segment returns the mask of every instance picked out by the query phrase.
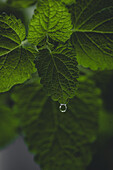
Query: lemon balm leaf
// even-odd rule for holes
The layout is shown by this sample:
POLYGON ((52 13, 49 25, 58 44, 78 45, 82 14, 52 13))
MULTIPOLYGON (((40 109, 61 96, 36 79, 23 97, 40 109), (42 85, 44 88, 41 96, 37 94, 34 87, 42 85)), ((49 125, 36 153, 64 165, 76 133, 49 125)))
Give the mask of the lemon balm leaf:
POLYGON ((96 87, 94 81, 90 79, 85 76, 81 76, 79 79, 79 88, 77 92, 75 97, 68 104, 68 110, 64 113, 60 112, 59 107, 59 103, 51 100, 51 98, 46 96, 44 92, 42 87, 37 79, 29 81, 24 84, 13 88, 12 94, 12 98, 14 101, 18 112, 21 117, 22 125, 23 130, 25 135, 25 140, 27 143, 29 150, 34 153, 35 157, 35 161, 40 165, 42 169, 56 170, 63 169, 61 170, 70 169, 84 170, 88 165, 91 161, 92 157, 92 145, 96 139, 98 132, 98 115, 101 109, 102 103, 100 96, 100 89, 96 87))
POLYGON ((38 45, 40 42, 46 38, 50 37, 52 39, 56 41, 60 41, 63 42, 67 41, 70 37, 72 33, 71 28, 72 30, 71 17, 71 16, 66 7, 60 2, 56 0, 47 0, 40 2, 36 9, 33 17, 31 20, 29 27, 28 39, 30 43, 33 43, 34 45, 38 45))
POLYGON ((74 28, 74 32, 72 37, 72 41, 75 47, 77 55, 77 60, 79 64, 85 67, 89 67, 94 70, 101 69, 99 70, 109 69, 113 69, 113 1, 109 0, 108 1, 102 0, 98 0, 94 1, 90 0, 84 0, 86 1, 79 0, 81 1, 76 1, 76 5, 73 5, 72 15, 74 28))
POLYGON ((35 58, 35 49, 34 52, 26 48, 22 45, 26 35, 25 30, 25 28, 21 21, 22 20, 16 19, 16 17, 12 15, 8 16, 7 14, 5 15, 0 15, 0 92, 4 92, 9 90, 13 85, 17 84, 22 83, 27 80, 34 71, 36 71, 35 67, 33 62, 35 58))
POLYGON ((74 53, 72 48, 61 45, 59 45, 55 50, 51 51, 47 50, 49 49, 40 50, 37 57, 35 61, 36 67, 41 78, 41 82, 47 94, 47 95, 51 96, 53 100, 58 101, 61 103, 67 103, 67 100, 70 98, 74 97, 77 85, 78 72, 77 63, 75 56, 75 53, 74 53))

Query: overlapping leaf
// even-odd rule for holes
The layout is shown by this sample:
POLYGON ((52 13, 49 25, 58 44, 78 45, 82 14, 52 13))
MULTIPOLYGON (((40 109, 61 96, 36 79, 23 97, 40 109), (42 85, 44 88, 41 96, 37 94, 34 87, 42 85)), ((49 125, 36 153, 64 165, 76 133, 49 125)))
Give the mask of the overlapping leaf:
POLYGON ((108 1, 102 0, 97 0, 93 1, 91 0, 87 0, 81 1, 83 0, 77 0, 72 11, 73 15, 72 15, 74 27, 75 32, 72 37, 75 47, 77 54, 78 63, 86 67, 89 67, 94 70, 101 69, 101 70, 108 69, 113 69, 113 1, 111 0, 106 0, 108 1))
POLYGON ((92 153, 91 148, 91 144, 95 141, 98 127, 98 115, 101 108, 100 89, 96 88, 94 82, 90 80, 83 75, 80 79, 80 83, 78 92, 76 93, 76 97, 72 99, 68 105, 68 109, 66 113, 61 113, 59 110, 59 104, 54 102, 44 94, 38 81, 32 81, 25 84, 27 85, 22 85, 13 89, 12 99, 15 100, 16 108, 22 116, 23 127, 25 136, 25 140, 28 142, 28 147, 31 151, 35 153, 35 159, 38 164, 40 164, 42 169, 51 170, 60 170, 58 169, 67 170, 84 170, 91 160, 92 153))
POLYGON ((35 51, 28 49, 22 47, 22 42, 25 38, 25 30, 24 25, 20 22, 22 21, 18 20, 13 16, 4 15, 0 15, 0 92, 3 92, 8 90, 14 85, 20 83, 22 83, 30 77, 31 73, 32 73, 36 70, 33 63, 35 56, 35 51))
POLYGON ((77 64, 75 56, 75 54, 72 49, 73 48, 60 45, 53 51, 49 51, 48 49, 42 50, 41 49, 36 60, 35 61, 36 66, 38 70, 39 75, 41 78, 41 82, 43 85, 46 92, 50 97, 51 94, 52 99, 55 100, 59 101, 61 103, 67 103, 67 100, 70 98, 74 97, 76 89, 77 84, 78 72, 77 64))
POLYGON ((29 33, 28 38, 29 42, 34 43, 32 44, 38 45, 43 39, 47 39, 49 37, 53 39, 54 40, 64 42, 70 38, 70 36, 72 33, 70 30, 72 29, 71 18, 70 14, 69 14, 67 9, 60 1, 54 0, 46 0, 44 1, 43 1, 38 5, 34 15, 30 23, 29 29, 29 33))

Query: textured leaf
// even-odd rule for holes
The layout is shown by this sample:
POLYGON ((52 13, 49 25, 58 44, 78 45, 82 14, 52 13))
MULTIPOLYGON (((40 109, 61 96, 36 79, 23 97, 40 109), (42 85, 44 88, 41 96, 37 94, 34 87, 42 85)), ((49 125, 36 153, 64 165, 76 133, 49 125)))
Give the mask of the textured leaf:
POLYGON ((29 30, 28 38, 29 42, 33 43, 33 44, 37 45, 44 39, 49 37, 53 39, 54 40, 64 42, 70 38, 70 36, 72 33, 71 28, 72 30, 71 18, 70 14, 69 14, 67 9, 62 3, 55 0, 46 0, 44 1, 43 1, 38 5, 34 15, 30 23, 29 30))
POLYGON ((94 70, 101 69, 101 70, 108 69, 113 69, 113 1, 111 0, 106 0, 108 1, 102 0, 97 0, 93 1, 91 0, 87 0, 81 1, 83 0, 77 0, 76 4, 74 5, 73 10, 71 10, 73 14, 72 17, 73 18, 74 30, 75 32, 72 37, 73 40, 72 40, 76 50, 77 54, 78 63, 83 66, 88 67, 89 67, 94 70))
POLYGON ((15 113, 14 112, 13 113, 10 105, 9 94, 5 93, 4 94, 0 94, 0 148, 2 148, 11 143, 11 141, 15 139, 17 136, 18 135, 17 130, 19 126, 19 119, 17 118, 15 113))
POLYGON ((12 6, 16 7, 17 8, 25 8, 35 4, 37 1, 38 0, 9 0, 6 2, 12 6))
POLYGON ((14 100, 17 109, 22 116, 23 127, 25 136, 25 140, 27 141, 30 151, 34 152, 36 162, 41 165, 42 170, 62 170, 70 170, 68 169, 75 170, 84 170, 91 160, 92 154, 91 148, 91 144, 95 141, 97 133, 98 125, 98 115, 101 108, 100 89, 96 88, 94 82, 90 80, 83 75, 80 79, 79 89, 77 93, 76 92, 76 97, 72 99, 68 105, 68 109, 66 113, 61 113, 59 110, 59 104, 54 102, 49 98, 45 95, 41 88, 37 80, 33 82, 32 81, 20 86, 13 89, 12 98, 14 100))
POLYGON ((3 92, 9 90, 13 85, 17 84, 22 83, 29 78, 30 78, 31 72, 32 74, 36 70, 33 63, 35 56, 35 51, 27 49, 24 47, 22 47, 22 42, 25 38, 25 30, 24 25, 20 22, 22 21, 18 20, 13 16, 4 15, 0 15, 0 92, 3 92))
POLYGON ((70 98, 74 97, 76 89, 78 74, 77 61, 76 63, 75 53, 73 53, 73 49, 69 47, 68 48, 65 46, 60 45, 53 51, 49 51, 48 49, 40 50, 40 51, 36 60, 35 61, 36 66, 38 70, 39 75, 41 78, 41 82, 44 86, 44 88, 47 94, 51 96, 53 100, 56 100, 62 103, 66 103, 68 98, 70 98))

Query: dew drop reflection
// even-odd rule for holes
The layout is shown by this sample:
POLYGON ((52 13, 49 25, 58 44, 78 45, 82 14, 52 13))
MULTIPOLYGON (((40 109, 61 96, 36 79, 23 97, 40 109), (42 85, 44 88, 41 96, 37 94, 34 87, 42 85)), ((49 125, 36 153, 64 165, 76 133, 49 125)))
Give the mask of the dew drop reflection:
POLYGON ((59 108, 61 112, 66 112, 67 108, 67 105, 65 104, 60 104, 59 108))

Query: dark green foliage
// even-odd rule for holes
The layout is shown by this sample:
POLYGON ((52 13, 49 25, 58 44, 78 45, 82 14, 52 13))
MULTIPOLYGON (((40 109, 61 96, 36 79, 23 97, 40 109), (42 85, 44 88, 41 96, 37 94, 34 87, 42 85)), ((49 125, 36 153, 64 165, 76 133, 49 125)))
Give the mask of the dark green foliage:
MULTIPOLYGON (((42 0, 37 2, 37 7, 29 25, 28 38, 29 42, 41 48, 42 49, 51 51, 54 47, 55 42, 59 43, 64 42, 68 45, 69 40, 75 49, 78 64, 86 67, 90 67, 91 69, 96 70, 112 69, 113 67, 113 19, 113 7, 112 9, 113 1, 109 0, 103 4, 103 0, 96 0, 94 4, 91 0, 85 1, 68 1, 64 2, 59 0, 48 0, 44 1, 42 0), (72 22, 71 17, 70 12, 72 15, 72 22)), ((34 67, 33 62, 36 56, 36 52, 30 54, 28 49, 23 49, 22 42, 25 38, 25 29, 20 20, 18 20, 13 16, 1 16, 1 52, 0 50, 2 67, 1 72, 2 81, 1 86, 1 92, 9 90, 14 84, 23 83, 26 79, 30 78, 30 74, 35 71, 34 67), (15 53, 17 53, 17 57, 15 59, 15 53), (4 26, 6 31, 3 30, 4 26), (4 76, 6 80, 5 83, 4 76), (13 25, 14 31, 12 28, 13 25), (17 66, 16 69, 14 66, 17 66), (22 56, 26 56, 26 58, 22 56), (14 65, 13 67, 12 61, 14 65)), ((64 96, 62 100, 58 99, 59 96, 53 98, 52 91, 48 93, 48 88, 44 85, 45 89, 50 96, 51 94, 53 99, 61 101, 66 101, 67 99, 67 95, 64 96)), ((39 68, 42 64, 43 67, 43 60, 44 54, 41 58, 39 68)), ((64 80, 65 86, 69 86, 69 82, 64 80)), ((74 84, 73 89, 69 90, 70 91, 76 90, 76 86, 74 84)), ((40 71, 39 75, 43 77, 44 73, 40 71)), ((48 76, 47 81, 50 82, 52 78, 48 76)), ((75 73, 76 71, 76 64, 71 62, 71 66, 75 64, 75 73)), ((62 68, 62 64, 60 61, 59 67, 62 68)), ((61 91, 59 85, 59 90, 57 87, 57 91, 61 91)), ((68 98, 72 98, 72 95, 68 96, 68 98)), ((41 53, 43 50, 39 52, 41 56, 41 53)), ((44 64, 47 65, 48 61, 44 64)), ((54 83, 52 85, 54 88, 54 83)), ((45 69, 48 67, 44 67, 45 69)), ((76 76, 73 77, 77 77, 77 73, 76 76)))
POLYGON ((112 106, 113 94, 112 89, 113 81, 112 72, 108 71, 113 69, 113 0, 39 0, 35 1, 23 0, 8 0, 7 3, 11 6, 22 10, 22 14, 30 8, 23 10, 23 9, 36 3, 37 5, 32 18, 28 25, 28 22, 30 17, 24 16, 22 20, 26 23, 26 32, 24 26, 19 18, 9 14, 11 9, 7 10, 8 14, 0 14, 0 92, 8 91, 11 87, 18 84, 23 84, 14 87, 9 93, 0 94, 0 147, 2 147, 14 139, 17 134, 17 129, 21 127, 25 140, 28 145, 29 150, 35 154, 35 161, 39 163, 44 170, 85 170, 91 161, 93 153, 93 145, 96 149, 95 141, 97 140, 97 135, 100 135, 101 143, 108 139, 108 136, 112 137, 113 131, 113 114, 113 104, 112 106), (68 104, 68 110, 64 113, 59 112, 59 103, 68 104), (78 79, 78 70, 80 70, 80 76, 78 79), (104 107, 102 104, 101 96, 103 99, 104 107), (25 22, 24 17, 28 19, 25 22), (36 73, 31 77, 32 73, 36 73), (98 71, 91 71, 90 69, 98 71), (38 75, 36 71, 38 69, 38 75), (101 93, 99 88, 101 88, 101 93))
POLYGON ((113 1, 111 0, 103 1, 105 0, 94 0, 96 1, 89 0, 87 1, 77 0, 75 5, 70 8, 71 14, 72 12, 72 16, 74 27, 74 32, 72 36, 72 41, 75 47, 77 55, 78 64, 83 65, 81 66, 89 67, 94 70, 101 69, 101 70, 108 69, 113 69, 113 1))
POLYGON ((100 90, 95 87, 95 83, 90 79, 85 76, 81 76, 79 80, 80 82, 78 92, 76 92, 76 96, 71 101, 68 105, 68 109, 66 113, 62 113, 58 110, 59 104, 54 102, 48 97, 44 93, 40 84, 38 80, 31 81, 26 82, 26 84, 18 87, 13 88, 12 94, 12 98, 15 103, 15 107, 19 114, 21 114, 22 126, 25 135, 25 139, 27 143, 30 150, 35 153, 35 161, 41 165, 42 169, 51 170, 60 170, 58 169, 66 170, 70 169, 72 170, 76 169, 77 170, 84 170, 86 166, 90 163, 92 157, 92 153, 91 146, 96 139, 98 128, 98 116, 100 112, 102 106, 102 102, 100 98, 100 90))
POLYGON ((69 14, 67 9, 60 1, 50 0, 45 0, 38 4, 37 9, 36 9, 32 19, 31 20, 29 27, 29 31, 28 38, 29 42, 35 44, 33 45, 38 45, 46 36, 47 40, 49 36, 51 38, 54 40, 64 42, 70 38, 70 36, 72 33, 71 28, 72 30, 71 18, 70 14, 69 14))
POLYGON ((32 51, 28 49, 24 48, 23 43, 22 41, 24 40, 26 35, 24 26, 21 22, 21 20, 17 20, 13 15, 9 16, 5 14, 4 15, 0 15, 0 92, 4 92, 9 90, 10 88, 16 84, 22 83, 27 80, 26 79, 30 78, 31 73, 35 72, 36 70, 33 62, 35 57, 34 56, 33 49, 32 51))
POLYGON ((78 71, 77 64, 74 51, 73 50, 71 47, 67 47, 62 45, 59 45, 56 49, 52 51, 48 49, 44 49, 39 52, 35 61, 36 67, 38 69, 39 75, 41 78, 41 82, 44 86, 44 88, 46 92, 50 97, 51 94, 52 99, 60 102, 61 103, 67 103, 67 100, 70 98, 74 97, 76 91, 76 87, 78 75, 78 71))

